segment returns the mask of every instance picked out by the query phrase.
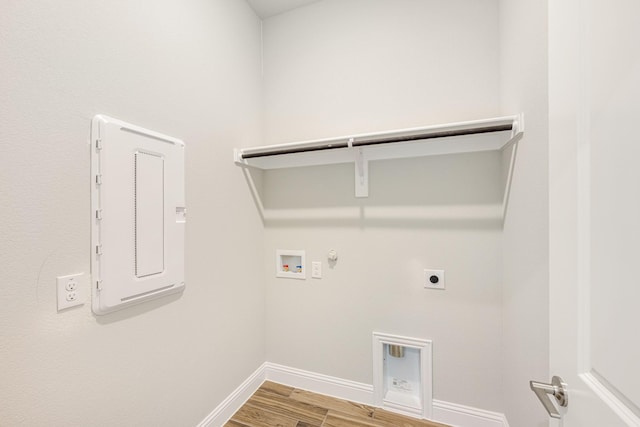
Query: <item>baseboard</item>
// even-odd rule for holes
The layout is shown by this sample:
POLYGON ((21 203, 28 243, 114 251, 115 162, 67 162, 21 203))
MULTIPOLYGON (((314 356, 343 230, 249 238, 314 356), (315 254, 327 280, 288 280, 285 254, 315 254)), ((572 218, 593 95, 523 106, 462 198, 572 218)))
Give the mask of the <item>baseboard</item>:
MULTIPOLYGON (((231 417, 249 398, 259 387, 266 380, 333 397, 373 406, 374 399, 373 386, 348 380, 266 362, 258 369, 200 423, 197 427, 219 427, 224 425, 231 417)), ((432 420, 455 427, 509 427, 507 420, 503 414, 437 400, 433 399, 433 416, 432 420)))
MULTIPOLYGON (((267 380, 318 393, 342 399, 374 406, 374 397, 372 385, 351 381, 267 362, 265 366, 267 380)), ((454 427, 509 427, 505 417, 503 414, 470 407, 437 400, 433 399, 433 421, 450 425, 454 427)))
POLYGON ((266 364, 266 378, 271 381, 314 392, 338 398, 368 405, 373 405, 373 386, 339 378, 288 367, 267 362, 266 364))
POLYGON ((509 427, 507 420, 504 414, 461 405, 437 400, 433 399, 433 420, 456 427, 509 427))
POLYGON ((196 427, 218 427, 222 426, 232 417, 263 383, 266 377, 265 364, 261 366, 237 388, 196 427))

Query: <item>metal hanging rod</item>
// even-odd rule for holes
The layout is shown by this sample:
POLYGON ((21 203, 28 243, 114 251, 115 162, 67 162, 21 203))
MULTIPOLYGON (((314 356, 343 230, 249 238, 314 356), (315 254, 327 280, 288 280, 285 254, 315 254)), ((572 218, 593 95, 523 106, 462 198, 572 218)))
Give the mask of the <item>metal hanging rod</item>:
POLYGON ((301 153, 355 147, 360 147, 376 145, 397 143, 439 138, 452 137, 499 132, 509 131, 513 130, 513 123, 485 126, 471 127, 462 129, 446 130, 441 130, 435 129, 422 132, 401 135, 377 137, 360 137, 347 138, 343 141, 320 142, 313 144, 288 147, 283 146, 272 148, 252 149, 239 153, 241 159, 248 159, 279 155, 301 153))
POLYGON ((299 153, 308 152, 327 150, 339 148, 349 148, 349 142, 345 142, 343 143, 338 143, 320 144, 313 146, 290 148, 266 149, 249 153, 241 153, 240 155, 241 159, 246 159, 264 157, 278 155, 299 153))

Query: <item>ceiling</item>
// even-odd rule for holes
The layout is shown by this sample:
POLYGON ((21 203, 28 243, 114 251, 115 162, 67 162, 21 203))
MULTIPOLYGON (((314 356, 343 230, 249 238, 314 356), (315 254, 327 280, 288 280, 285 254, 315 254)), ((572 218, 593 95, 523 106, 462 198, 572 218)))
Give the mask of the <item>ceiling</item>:
POLYGON ((320 1, 321 0, 246 0, 260 18, 265 19, 278 14, 286 12, 299 7, 320 1))

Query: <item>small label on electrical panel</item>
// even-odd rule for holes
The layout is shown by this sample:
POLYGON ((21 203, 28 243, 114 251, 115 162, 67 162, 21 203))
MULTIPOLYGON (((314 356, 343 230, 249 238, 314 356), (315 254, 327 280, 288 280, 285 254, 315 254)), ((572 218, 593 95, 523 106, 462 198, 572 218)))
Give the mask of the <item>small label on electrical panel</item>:
POLYGON ((412 391, 412 387, 410 382, 406 380, 402 379, 394 378, 392 380, 392 387, 398 391, 408 392, 412 391))

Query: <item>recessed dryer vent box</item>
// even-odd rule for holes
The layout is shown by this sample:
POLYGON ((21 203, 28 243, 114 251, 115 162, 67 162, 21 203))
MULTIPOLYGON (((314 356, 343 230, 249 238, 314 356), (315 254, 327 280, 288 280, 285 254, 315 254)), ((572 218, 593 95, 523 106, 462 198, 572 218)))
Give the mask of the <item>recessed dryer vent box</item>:
POLYGON ((427 340, 373 332, 374 400, 375 405, 391 411, 414 417, 425 419, 432 419, 432 342, 427 340))
POLYGON ((284 278, 306 279, 305 260, 305 251, 301 250, 276 250, 276 276, 284 278))
POLYGON ((186 218, 184 194, 184 143, 180 140, 108 117, 99 115, 93 118, 91 136, 91 182, 92 224, 91 237, 92 245, 91 268, 93 293, 92 307, 95 314, 103 314, 166 295, 182 291, 184 287, 184 237, 186 218))

